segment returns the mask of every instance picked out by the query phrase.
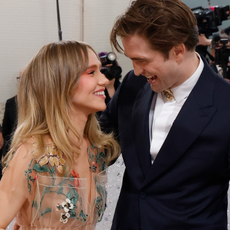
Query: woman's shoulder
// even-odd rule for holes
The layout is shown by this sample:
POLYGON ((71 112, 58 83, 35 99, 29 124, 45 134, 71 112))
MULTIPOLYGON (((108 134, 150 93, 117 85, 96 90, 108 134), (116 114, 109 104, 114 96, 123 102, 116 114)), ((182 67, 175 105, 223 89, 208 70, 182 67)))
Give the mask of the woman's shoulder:
POLYGON ((7 162, 10 162, 6 165, 6 169, 7 168, 12 165, 16 165, 14 166, 21 165, 28 165, 27 162, 28 162, 33 158, 33 154, 35 147, 34 137, 33 139, 32 137, 23 141, 19 146, 9 157, 10 160, 7 162))
POLYGON ((43 143, 42 147, 38 144, 38 139, 34 137, 30 137, 23 141, 16 151, 13 153, 11 159, 9 163, 6 167, 13 165, 23 165, 25 169, 26 168, 28 169, 32 167, 32 169, 36 170, 39 172, 47 171, 46 167, 47 168, 55 167, 60 174, 64 173, 63 172, 63 168, 66 162, 63 157, 63 153, 57 148, 50 137, 47 137, 43 138, 43 143))
MULTIPOLYGON (((16 158, 32 160, 33 158, 35 161, 37 157, 38 159, 40 155, 43 155, 43 151, 45 150, 38 151, 38 139, 33 136, 30 137, 24 140, 23 141, 19 146, 16 151, 12 154, 12 160, 16 158)), ((44 138, 44 146, 48 148, 48 147, 53 146, 54 146, 53 141, 52 143, 51 139, 46 138, 45 140, 44 138)))

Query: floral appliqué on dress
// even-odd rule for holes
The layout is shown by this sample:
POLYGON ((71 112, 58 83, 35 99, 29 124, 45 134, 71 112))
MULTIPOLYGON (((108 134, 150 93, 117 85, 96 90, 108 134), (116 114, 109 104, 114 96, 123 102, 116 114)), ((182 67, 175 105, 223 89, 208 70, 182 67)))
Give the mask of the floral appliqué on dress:
MULTIPOLYGON (((98 183, 97 176, 95 176, 95 182, 97 191, 99 195, 95 200, 96 210, 97 208, 97 213, 99 217, 98 221, 99 223, 102 219, 104 212, 106 208, 106 204, 102 198, 103 197, 107 197, 107 193, 104 185, 100 185, 102 184, 98 183)), ((104 153, 99 151, 99 149, 97 149, 97 153, 95 157, 95 155, 90 153, 89 149, 87 149, 89 158, 90 168, 92 172, 96 172, 97 166, 99 163, 101 166, 103 172, 106 168, 106 165, 104 160, 105 156, 105 154, 104 153)), ((92 149, 96 148, 94 147, 96 146, 92 145, 92 149)))
MULTIPOLYGON (((56 171, 62 174, 63 172, 63 168, 65 165, 65 161, 62 157, 63 153, 54 146, 49 146, 46 153, 39 158, 33 165, 31 164, 35 161, 32 159, 25 174, 27 178, 27 182, 30 195, 31 194, 31 190, 39 176, 39 174, 45 173, 49 175, 52 179, 50 185, 44 187, 41 198, 39 204, 35 199, 32 204, 32 207, 38 209, 38 219, 51 212, 55 210, 50 207, 47 207, 42 210, 42 203, 46 195, 51 193, 55 193, 63 196, 63 202, 59 204, 58 202, 55 209, 60 212, 60 222, 64 224, 68 222, 69 220, 74 218, 82 222, 87 222, 88 215, 83 211, 82 204, 82 200, 79 194, 80 183, 79 174, 73 170, 69 177, 66 175, 62 177, 62 179, 57 182, 56 171), (68 187, 68 191, 69 192, 65 193, 63 187, 68 187), (37 173, 35 177, 34 171, 37 173)), ((98 163, 104 171, 106 167, 104 159, 105 155, 97 149, 97 154, 95 155, 90 153, 89 148, 87 149, 88 153, 90 166, 90 170, 94 173, 95 177, 96 190, 99 195, 94 202, 99 222, 102 218, 103 214, 106 207, 105 201, 106 195, 106 190, 104 185, 99 183, 98 182, 96 171, 98 163)), ((93 150, 96 147, 92 145, 93 150)))

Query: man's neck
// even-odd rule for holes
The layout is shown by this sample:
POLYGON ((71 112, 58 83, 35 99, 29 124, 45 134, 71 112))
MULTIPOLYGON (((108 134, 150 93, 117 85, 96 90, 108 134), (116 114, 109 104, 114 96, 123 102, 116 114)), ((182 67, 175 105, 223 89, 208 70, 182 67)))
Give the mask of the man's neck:
POLYGON ((192 51, 185 53, 184 59, 181 65, 182 70, 181 73, 183 76, 183 82, 181 82, 181 84, 191 77, 194 74, 198 67, 200 62, 200 60, 196 52, 195 51, 191 52, 192 51))

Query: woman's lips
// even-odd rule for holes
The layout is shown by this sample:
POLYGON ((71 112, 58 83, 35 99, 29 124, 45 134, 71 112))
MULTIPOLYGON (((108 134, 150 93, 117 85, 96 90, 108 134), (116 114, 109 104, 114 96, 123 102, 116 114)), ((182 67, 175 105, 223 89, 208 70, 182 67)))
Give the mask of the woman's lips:
POLYGON ((101 89, 96 91, 93 93, 96 97, 97 96, 101 97, 105 99, 106 98, 104 89, 101 89))

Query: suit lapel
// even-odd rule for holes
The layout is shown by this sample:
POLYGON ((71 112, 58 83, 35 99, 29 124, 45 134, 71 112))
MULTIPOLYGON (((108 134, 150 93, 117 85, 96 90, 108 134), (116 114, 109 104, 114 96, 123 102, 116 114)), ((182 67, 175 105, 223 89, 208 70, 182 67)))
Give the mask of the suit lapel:
POLYGON ((203 72, 198 81, 182 108, 174 122, 167 137, 160 150, 143 183, 143 187, 144 186, 151 181, 163 173, 177 161, 178 161, 195 140, 202 131, 207 125, 216 112, 217 107, 213 106, 213 100, 215 81, 212 70, 205 66, 203 72))
POLYGON ((134 142, 137 152, 138 157, 143 173, 145 174, 148 172, 151 165, 151 159, 149 150, 150 150, 149 128, 149 112, 154 92, 152 90, 149 84, 147 82, 137 96, 133 109, 132 114, 132 125, 134 138, 134 142))

